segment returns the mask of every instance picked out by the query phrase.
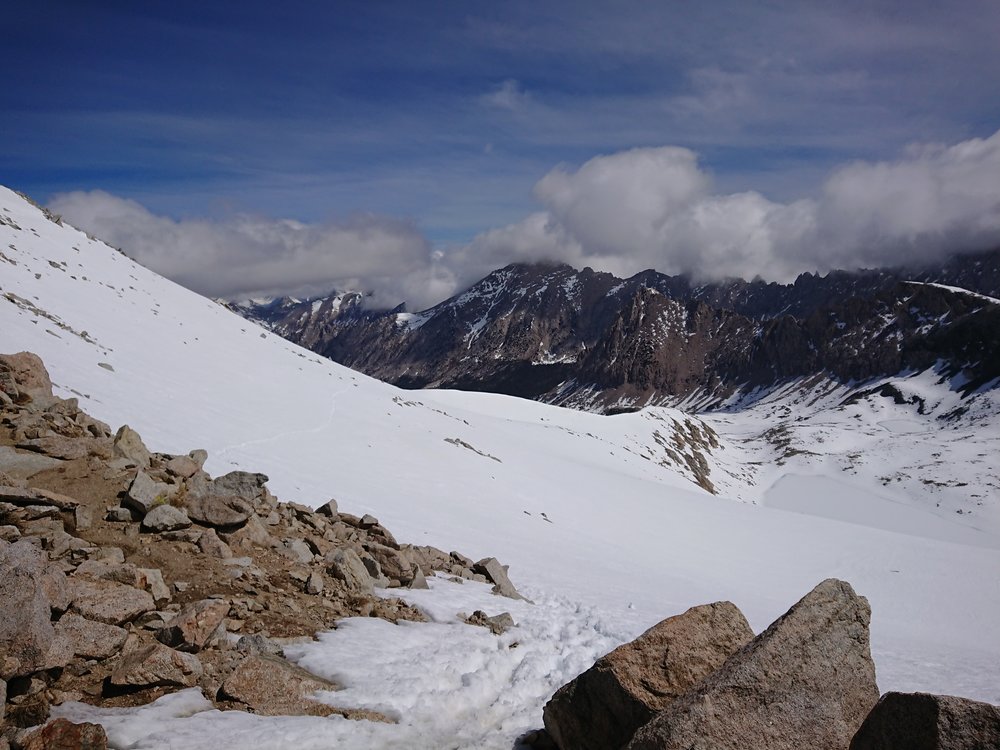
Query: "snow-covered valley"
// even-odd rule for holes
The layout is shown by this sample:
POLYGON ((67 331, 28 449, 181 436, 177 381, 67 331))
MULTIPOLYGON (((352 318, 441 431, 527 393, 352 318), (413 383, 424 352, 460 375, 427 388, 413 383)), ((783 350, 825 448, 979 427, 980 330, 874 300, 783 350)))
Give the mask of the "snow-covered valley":
MULTIPOLYGON (((873 605, 872 644, 881 690, 927 690, 1000 703, 1000 396, 994 386, 964 399, 933 371, 892 379, 900 400, 877 393, 883 382, 849 388, 828 383, 794 383, 728 411, 694 415, 661 407, 609 418, 496 395, 440 391, 403 391, 329 362, 158 276, 104 244, 50 220, 12 191, 0 188, 0 352, 34 351, 44 359, 61 396, 76 396, 85 410, 114 426, 128 422, 158 451, 208 450, 212 474, 239 468, 266 472, 278 497, 315 506, 334 496, 348 512, 374 514, 403 540, 500 558, 532 605, 498 600, 483 587, 434 579, 431 591, 405 594, 432 615, 433 623, 400 625, 356 620, 291 654, 305 666, 348 685, 337 699, 397 715, 396 726, 313 718, 268 718, 214 710, 194 692, 180 693, 150 707, 102 718, 118 747, 216 747, 317 747, 511 747, 521 733, 541 726, 541 707, 554 690, 610 649, 659 620, 699 603, 727 599, 738 605, 758 632, 824 577, 848 579, 873 605), (510 610, 519 626, 500 639, 456 621, 455 612, 510 610)), ((59 709, 69 716, 94 717, 95 709, 70 704, 59 709)))

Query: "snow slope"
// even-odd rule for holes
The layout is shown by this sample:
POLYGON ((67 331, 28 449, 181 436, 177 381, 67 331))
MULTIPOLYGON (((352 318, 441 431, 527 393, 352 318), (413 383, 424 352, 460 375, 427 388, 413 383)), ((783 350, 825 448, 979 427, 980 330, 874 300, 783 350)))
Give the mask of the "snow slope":
MULTIPOLYGON (((277 719, 213 712, 195 695, 183 692, 144 709, 102 714, 118 747, 174 747, 261 747, 510 747, 518 734, 541 725, 541 707, 551 692, 616 644, 694 604, 727 598, 738 604, 758 632, 822 578, 843 577, 871 600, 873 644, 881 689, 929 690, 1000 702, 1000 531, 995 463, 1000 443, 996 391, 984 391, 961 418, 939 420, 959 397, 929 372, 895 384, 923 394, 930 411, 871 395, 845 407, 835 387, 819 384, 764 395, 752 408, 695 417, 665 407, 608 418, 490 394, 401 391, 317 357, 143 268, 104 244, 50 220, 16 194, 0 188, 0 351, 34 350, 44 358, 59 392, 111 425, 132 424, 152 448, 176 453, 206 447, 213 475, 238 467, 266 472, 278 497, 316 505, 335 495, 344 511, 375 514, 401 540, 499 557, 534 607, 492 597, 478 587, 435 580, 430 594, 410 593, 437 621, 417 626, 353 622, 294 653, 302 663, 349 686, 335 701, 379 708, 399 715, 399 725, 377 726, 334 719, 277 719), (512 611, 520 626, 502 640, 454 621, 456 611, 512 611), (708 494, 697 482, 704 470, 719 495, 708 494)), ((94 716, 95 709, 67 704, 63 713, 94 716)))

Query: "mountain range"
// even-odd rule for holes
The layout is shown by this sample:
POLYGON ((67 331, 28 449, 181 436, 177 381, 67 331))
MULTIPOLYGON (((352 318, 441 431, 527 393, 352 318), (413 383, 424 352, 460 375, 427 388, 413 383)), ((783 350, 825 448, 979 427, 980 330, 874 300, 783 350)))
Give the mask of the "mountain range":
POLYGON ((645 271, 627 279, 561 264, 513 264, 491 273, 463 293, 421 312, 367 310, 363 294, 348 291, 303 301, 289 298, 250 300, 229 308, 318 354, 404 388, 451 388, 505 393, 578 408, 612 413, 655 404, 714 409, 797 379, 817 377, 848 384, 936 367, 949 377, 960 376, 962 392, 969 393, 1000 378, 1000 350, 995 333, 1000 327, 1000 248, 989 252, 959 255, 935 267, 805 274, 789 284, 737 280, 696 284, 691 278, 645 271))

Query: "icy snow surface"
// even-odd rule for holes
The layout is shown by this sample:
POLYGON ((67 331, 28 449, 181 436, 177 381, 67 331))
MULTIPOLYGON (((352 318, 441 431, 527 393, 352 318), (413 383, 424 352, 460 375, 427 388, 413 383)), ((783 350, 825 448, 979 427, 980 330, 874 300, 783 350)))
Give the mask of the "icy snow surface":
POLYGON ((55 225, 14 193, 0 189, 0 351, 32 350, 44 357, 60 395, 78 397, 83 408, 112 425, 130 423, 153 449, 179 453, 206 447, 213 475, 239 468, 266 472, 279 498, 318 505, 333 495, 347 513, 373 513, 401 540, 509 562, 511 579, 534 605, 494 597, 481 586, 432 579, 432 591, 404 594, 433 615, 434 623, 412 625, 353 620, 290 653, 305 666, 340 680, 347 689, 325 697, 338 705, 376 707, 400 718, 397 726, 314 718, 272 718, 212 710, 195 692, 185 691, 140 709, 102 710, 69 703, 59 713, 104 722, 116 747, 175 748, 282 747, 400 747, 511 748, 520 733, 541 726, 541 707, 552 691, 610 649, 663 618, 700 603, 728 599, 738 604, 758 632, 826 576, 843 577, 871 600, 873 647, 881 690, 928 690, 1000 702, 1000 525, 997 472, 999 439, 996 390, 964 401, 932 372, 893 381, 906 394, 921 395, 926 411, 873 396, 843 407, 843 387, 795 384, 761 396, 748 408, 696 417, 662 407, 608 418, 495 395, 452 392, 403 392, 320 358, 159 277, 72 228, 55 225), (457 613, 510 611, 519 626, 500 638, 457 621, 457 613), (670 455, 704 458, 718 497, 700 489, 686 463, 670 455), (687 424, 718 433, 716 446, 697 445, 687 424), (961 404, 969 411, 956 421, 937 419, 961 404))

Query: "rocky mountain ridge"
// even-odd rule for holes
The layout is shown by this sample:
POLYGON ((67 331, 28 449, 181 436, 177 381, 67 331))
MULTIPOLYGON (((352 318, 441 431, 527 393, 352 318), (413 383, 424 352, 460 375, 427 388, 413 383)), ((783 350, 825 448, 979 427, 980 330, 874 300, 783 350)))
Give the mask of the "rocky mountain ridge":
POLYGON ((422 312, 365 310, 363 295, 353 293, 296 303, 285 300, 231 309, 328 358, 407 389, 437 387, 500 392, 573 407, 607 411, 683 403, 706 409, 788 381, 819 376, 842 382, 858 382, 938 366, 946 377, 960 377, 962 390, 972 391, 1000 377, 1000 349, 995 334, 1000 317, 1000 250, 956 257, 941 266, 914 271, 888 270, 801 275, 792 285, 743 280, 697 285, 688 278, 645 271, 628 279, 560 264, 513 264, 492 273, 461 294, 422 312))

